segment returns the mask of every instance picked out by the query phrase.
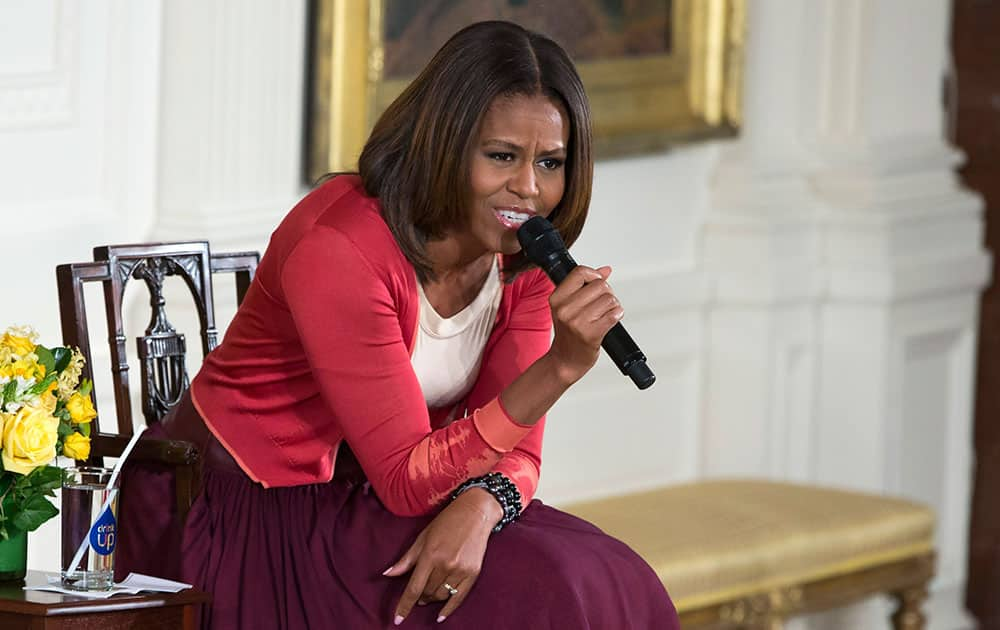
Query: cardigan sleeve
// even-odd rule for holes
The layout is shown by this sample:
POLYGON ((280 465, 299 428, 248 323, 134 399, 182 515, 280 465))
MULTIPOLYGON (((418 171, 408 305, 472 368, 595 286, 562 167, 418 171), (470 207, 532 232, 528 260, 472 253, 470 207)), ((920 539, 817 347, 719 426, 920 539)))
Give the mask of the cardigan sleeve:
POLYGON ((389 510, 402 517, 430 513, 462 481, 489 471, 533 429, 519 424, 508 417, 495 397, 447 427, 432 431, 428 411, 403 338, 390 273, 377 269, 344 233, 331 226, 317 226, 304 235, 287 256, 280 272, 281 289, 309 365, 324 401, 380 499, 389 510))
MULTIPOLYGON (((508 325, 492 350, 468 399, 468 408, 472 409, 495 398, 518 376, 550 348, 552 335, 551 311, 548 300, 555 287, 541 271, 533 270, 522 275, 524 287, 513 307, 508 325)), ((521 494, 524 508, 531 501, 537 489, 540 474, 542 445, 545 421, 544 415, 523 439, 494 465, 491 471, 501 472, 514 482, 521 494)))

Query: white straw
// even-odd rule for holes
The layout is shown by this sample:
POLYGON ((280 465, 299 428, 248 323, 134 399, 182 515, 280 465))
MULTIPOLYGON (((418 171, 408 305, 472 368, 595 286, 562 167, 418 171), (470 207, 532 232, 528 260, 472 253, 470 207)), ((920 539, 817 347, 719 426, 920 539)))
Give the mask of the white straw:
POLYGON ((118 490, 115 486, 116 481, 124 463, 131 452, 137 443, 139 438, 145 429, 145 427, 141 427, 135 432, 118 459, 106 487, 110 488, 108 495, 102 507, 98 512, 95 521, 91 524, 79 546, 70 567, 65 574, 71 576, 75 573, 89 544, 90 534, 97 522, 109 508, 116 495, 118 490))

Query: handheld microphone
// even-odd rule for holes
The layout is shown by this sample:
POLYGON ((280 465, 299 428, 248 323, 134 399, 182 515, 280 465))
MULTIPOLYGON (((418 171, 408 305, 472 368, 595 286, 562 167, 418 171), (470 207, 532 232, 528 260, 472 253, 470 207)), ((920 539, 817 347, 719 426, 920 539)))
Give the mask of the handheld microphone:
MULTIPOLYGON (((560 284, 577 264, 570 255, 558 231, 548 220, 540 216, 535 216, 525 222, 516 232, 523 251, 529 260, 541 268, 556 285, 560 284)), ((645 356, 619 321, 607 332, 601 345, 623 374, 629 376, 640 390, 650 387, 655 381, 655 375, 647 365, 645 356)))

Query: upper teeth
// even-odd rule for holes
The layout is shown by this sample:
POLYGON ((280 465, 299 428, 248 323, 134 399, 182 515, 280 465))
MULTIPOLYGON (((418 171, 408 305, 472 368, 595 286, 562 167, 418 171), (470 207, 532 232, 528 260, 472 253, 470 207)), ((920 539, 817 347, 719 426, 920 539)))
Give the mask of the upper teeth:
POLYGON ((524 213, 506 210, 498 210, 499 214, 505 218, 513 222, 523 223, 529 219, 531 215, 524 213))

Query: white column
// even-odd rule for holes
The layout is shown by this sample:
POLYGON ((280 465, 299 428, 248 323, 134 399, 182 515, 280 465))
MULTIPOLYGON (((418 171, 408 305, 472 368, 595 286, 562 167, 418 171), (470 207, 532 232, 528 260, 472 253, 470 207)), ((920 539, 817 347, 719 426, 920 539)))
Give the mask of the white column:
POLYGON ((800 479, 809 478, 808 444, 811 438, 816 354, 816 304, 821 288, 818 275, 819 257, 814 205, 807 177, 812 157, 801 145, 803 72, 801 51, 810 45, 804 4, 765 0, 750 3, 746 51, 744 121, 740 139, 724 150, 711 185, 712 205, 703 228, 700 257, 715 291, 707 310, 707 357, 702 454, 703 473, 707 475, 751 474, 800 479))
POLYGON ((931 628, 972 627, 961 603, 964 581, 970 488, 972 397, 979 293, 989 277, 989 254, 982 249, 981 199, 959 187, 954 171, 962 156, 943 140, 942 82, 947 67, 949 4, 935 0, 825 1, 814 4, 814 20, 827 25, 811 68, 819 83, 812 105, 816 123, 809 140, 821 162, 811 178, 820 210, 829 289, 821 310, 822 363, 818 405, 818 433, 815 447, 817 480, 907 496, 929 504, 938 512, 938 573, 930 603, 931 628))
POLYGON ((306 47, 305 0, 274 2, 266 0, 180 0, 163 3, 163 74, 161 93, 158 217, 152 236, 162 240, 208 238, 216 250, 245 247, 263 250, 264 240, 305 189, 301 182, 302 125, 306 47))
MULTIPOLYGON (((969 495, 970 434, 978 293, 988 280, 989 256, 981 247, 981 202, 957 185, 954 169, 962 157, 942 139, 941 85, 947 62, 948 4, 935 0, 812 0, 792 4, 776 0, 750 2, 744 136, 721 160, 713 188, 713 208, 705 224, 702 259, 717 288, 710 308, 704 458, 706 473, 766 474, 911 497, 933 506, 938 514, 939 567, 929 608, 932 630, 972 627, 962 608, 969 495)), ((884 605, 874 604, 847 612, 815 617, 801 623, 807 627, 887 627, 884 605)))

